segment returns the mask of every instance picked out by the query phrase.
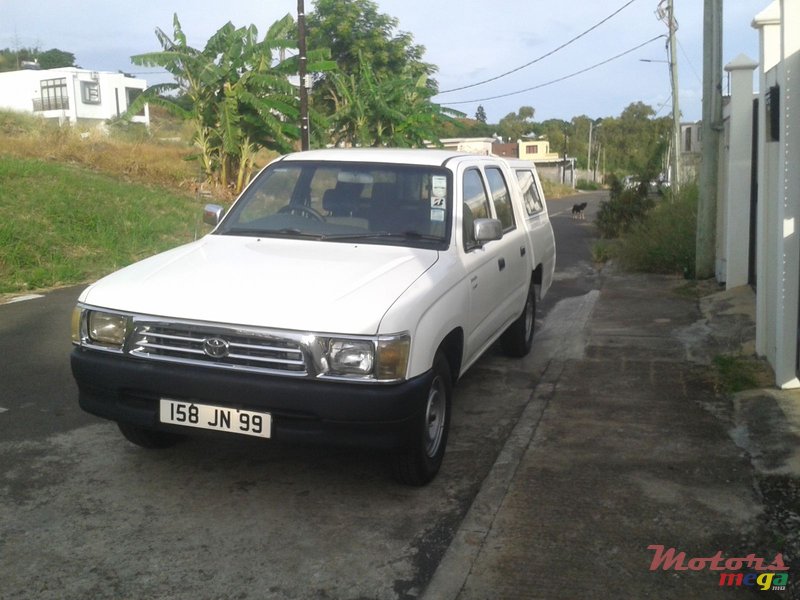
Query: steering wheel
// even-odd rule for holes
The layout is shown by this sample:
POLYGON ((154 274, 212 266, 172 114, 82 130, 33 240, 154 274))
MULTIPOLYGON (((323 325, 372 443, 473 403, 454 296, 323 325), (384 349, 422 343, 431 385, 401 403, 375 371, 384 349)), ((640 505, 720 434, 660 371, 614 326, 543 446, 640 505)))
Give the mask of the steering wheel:
POLYGON ((307 218, 323 222, 325 221, 324 216, 310 206, 298 204, 288 204, 279 209, 277 213, 302 214, 307 218))

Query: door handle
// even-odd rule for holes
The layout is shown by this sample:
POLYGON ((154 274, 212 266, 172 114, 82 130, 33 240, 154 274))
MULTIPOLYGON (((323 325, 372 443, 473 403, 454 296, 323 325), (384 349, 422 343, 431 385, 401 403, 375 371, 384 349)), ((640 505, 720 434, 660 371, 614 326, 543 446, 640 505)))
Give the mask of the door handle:
POLYGON ((505 260, 504 258, 500 258, 498 261, 499 270, 501 271, 504 270, 504 269, 506 265, 505 260))
POLYGON ((477 287, 478 278, 477 276, 473 276, 470 278, 470 282, 473 289, 476 289, 477 287))
POLYGON ((523 245, 521 248, 520 246, 520 256, 525 256, 526 254, 526 249, 523 245))

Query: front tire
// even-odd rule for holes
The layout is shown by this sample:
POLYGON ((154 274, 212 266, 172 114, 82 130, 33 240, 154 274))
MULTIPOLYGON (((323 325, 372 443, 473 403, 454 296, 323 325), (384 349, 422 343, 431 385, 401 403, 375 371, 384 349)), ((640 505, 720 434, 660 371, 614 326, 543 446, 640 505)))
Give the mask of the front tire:
POLYGON ((526 356, 532 348, 535 322, 536 304, 536 291, 532 282, 529 287, 528 293, 523 311, 519 318, 512 323, 504 333, 501 338, 501 344, 505 353, 510 356, 520 358, 526 356))
POLYGON ((132 443, 143 448, 152 449, 162 449, 172 447, 183 438, 179 434, 157 431, 134 425, 127 423, 117 423, 119 429, 124 437, 132 443))
POLYGON ((428 392, 425 409, 421 417, 415 425, 414 431, 409 445, 394 457, 394 475, 397 481, 405 485, 422 486, 430 482, 437 474, 441 466, 445 451, 449 430, 453 388, 452 374, 446 356, 439 350, 435 356, 432 372, 432 377, 428 392))

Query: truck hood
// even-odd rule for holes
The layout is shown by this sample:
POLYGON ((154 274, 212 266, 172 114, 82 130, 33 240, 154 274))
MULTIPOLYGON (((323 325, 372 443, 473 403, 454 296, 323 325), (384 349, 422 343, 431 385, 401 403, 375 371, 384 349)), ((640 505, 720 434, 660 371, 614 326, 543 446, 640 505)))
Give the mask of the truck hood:
POLYGON ((210 322, 315 332, 370 335, 378 332, 381 319, 389 308, 408 287, 438 260, 438 251, 381 245, 210 235, 198 241, 141 261, 103 278, 83 292, 79 301, 92 306, 147 315, 210 322))

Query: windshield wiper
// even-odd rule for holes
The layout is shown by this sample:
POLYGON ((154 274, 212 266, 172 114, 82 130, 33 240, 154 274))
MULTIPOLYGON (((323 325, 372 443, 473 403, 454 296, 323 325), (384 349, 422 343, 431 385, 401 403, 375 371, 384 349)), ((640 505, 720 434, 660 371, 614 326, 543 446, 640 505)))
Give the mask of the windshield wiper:
POLYGON ((318 239, 323 238, 320 234, 304 232, 298 229, 290 228, 284 228, 276 230, 257 228, 233 228, 224 232, 224 234, 233 235, 255 236, 272 237, 296 237, 318 239))
POLYGON ((399 232, 393 232, 382 231, 378 232, 352 233, 330 234, 324 234, 318 239, 325 240, 352 240, 367 239, 390 238, 396 238, 412 240, 439 241, 443 241, 442 236, 434 236, 413 231, 399 232))

